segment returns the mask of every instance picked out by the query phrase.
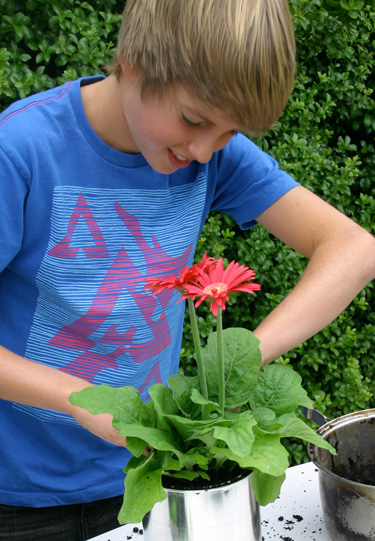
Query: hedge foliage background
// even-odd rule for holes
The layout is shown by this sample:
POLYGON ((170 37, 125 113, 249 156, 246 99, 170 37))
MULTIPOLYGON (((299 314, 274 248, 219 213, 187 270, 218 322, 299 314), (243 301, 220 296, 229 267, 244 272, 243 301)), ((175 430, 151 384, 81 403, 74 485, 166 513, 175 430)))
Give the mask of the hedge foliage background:
MULTIPOLYGON (((275 157, 281 165, 299 181, 373 233, 375 212, 375 154, 374 150, 375 116, 374 92, 375 88, 375 9, 373 0, 289 0, 295 24, 298 53, 298 72, 293 93, 276 129, 256 143, 275 157)), ((123 0, 93 0, 86 2, 74 0, 0 0, 0 110, 16 99, 81 76, 101 72, 112 55, 123 8, 123 0)), ((375 364, 373 349, 375 331, 374 286, 371 282, 335 322, 311 339, 275 362, 289 363, 302 375, 305 388, 320 410, 331 417, 374 406, 374 390, 375 364)), ((305 268, 306 260, 285 246, 259 226, 242 233, 227 215, 211 214, 201 235, 197 257, 205 251, 214 256, 222 256, 228 261, 235 259, 254 268, 263 290, 255 296, 239 296, 232 301, 225 315, 225 325, 245 326, 251 329, 289 292, 305 268)), ((186 371, 194 372, 188 320, 186 320, 182 364, 186 371)), ((203 306, 199 313, 202 337, 214 326, 214 321, 203 306)), ((294 463, 307 459, 305 448, 297 442, 290 442, 294 463)))

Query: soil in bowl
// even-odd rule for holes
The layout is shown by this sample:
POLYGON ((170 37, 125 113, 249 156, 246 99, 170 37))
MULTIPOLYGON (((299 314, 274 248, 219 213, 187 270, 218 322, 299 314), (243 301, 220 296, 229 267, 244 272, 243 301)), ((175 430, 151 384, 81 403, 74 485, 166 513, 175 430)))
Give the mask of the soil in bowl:
POLYGON ((163 487, 165 488, 177 490, 206 490, 225 486, 241 480, 251 474, 251 470, 244 470, 236 466, 232 471, 222 469, 217 472, 213 471, 207 472, 211 479, 207 480, 199 477, 191 481, 185 479, 181 479, 166 475, 163 476, 162 481, 163 487))

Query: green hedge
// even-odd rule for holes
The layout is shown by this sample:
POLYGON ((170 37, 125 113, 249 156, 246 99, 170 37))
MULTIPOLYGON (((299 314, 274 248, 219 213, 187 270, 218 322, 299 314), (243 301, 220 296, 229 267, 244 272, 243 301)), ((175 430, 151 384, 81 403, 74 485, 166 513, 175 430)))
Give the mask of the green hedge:
POLYGON ((116 40, 124 2, 113 0, 98 0, 87 2, 71 0, 0 0, 0 109, 16 99, 58 85, 66 80, 101 72, 111 56, 116 40))
MULTIPOLYGON (((298 72, 292 96, 276 128, 256 143, 275 157, 284 168, 303 184, 374 233, 375 199, 374 173, 375 169, 374 135, 375 129, 374 77, 375 67, 375 8, 372 1, 352 0, 289 0, 295 24, 298 50, 298 72)), ((101 72, 112 55, 124 1, 108 0, 94 0, 89 3, 75 0, 0 0, 0 109, 5 108, 11 101, 79 76, 101 72)), ((303 377, 305 387, 320 409, 331 417, 373 406, 375 365, 372 349, 375 334, 374 287, 370 283, 335 322, 311 339, 276 361, 292 364, 303 377)), ((253 328, 290 290, 305 268, 306 260, 282 244, 260 226, 246 233, 240 231, 228 216, 213 213, 209 217, 198 246, 198 257, 204 252, 230 260, 235 259, 254 268, 262 285, 262 292, 254 296, 239 296, 231 301, 225 316, 225 324, 253 328)), ((188 319, 186 320, 182 364, 187 371, 194 371, 188 319)), ((205 307, 199 311, 202 336, 206 335, 215 323, 205 307)), ((306 459, 305 449, 297 443, 291 443, 295 462, 306 459)))

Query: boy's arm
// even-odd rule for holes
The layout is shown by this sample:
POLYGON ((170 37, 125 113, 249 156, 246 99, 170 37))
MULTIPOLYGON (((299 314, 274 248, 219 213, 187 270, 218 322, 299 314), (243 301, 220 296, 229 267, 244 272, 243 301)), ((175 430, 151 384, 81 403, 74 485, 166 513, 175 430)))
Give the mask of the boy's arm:
POLYGON ((366 284, 375 277, 375 238, 358 225, 309 191, 302 187, 296 187, 282 197, 257 218, 258 222, 282 241, 310 259, 307 267, 299 282, 287 296, 253 332, 261 341, 261 348, 264 364, 268 363, 309 338, 326 326, 338 316, 366 284))
POLYGON ((114 444, 125 447, 125 438, 119 436, 119 432, 112 427, 112 416, 108 414, 94 415, 83 409, 69 403, 68 397, 71 393, 92 385, 89 382, 45 365, 31 361, 13 353, 0 345, 0 398, 10 401, 37 407, 49 409, 66 413, 76 419, 78 423, 97 436, 114 444))

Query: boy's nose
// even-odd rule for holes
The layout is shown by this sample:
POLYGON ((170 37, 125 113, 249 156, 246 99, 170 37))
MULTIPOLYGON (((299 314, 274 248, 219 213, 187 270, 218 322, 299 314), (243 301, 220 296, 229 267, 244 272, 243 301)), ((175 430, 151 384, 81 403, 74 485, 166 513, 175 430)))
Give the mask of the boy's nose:
POLYGON ((233 135, 233 131, 228 131, 224 133, 209 133, 208 131, 200 134, 193 139, 188 146, 189 151, 191 155, 196 160, 201 163, 207 163, 212 157, 213 153, 220 150, 229 142, 233 135))
POLYGON ((214 151, 216 150, 214 144, 208 139, 200 138, 191 142, 189 146, 189 153, 193 156, 195 160, 201 163, 207 163, 211 158, 214 151))

